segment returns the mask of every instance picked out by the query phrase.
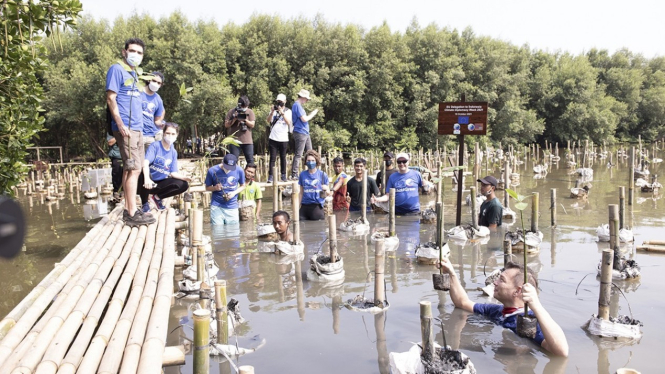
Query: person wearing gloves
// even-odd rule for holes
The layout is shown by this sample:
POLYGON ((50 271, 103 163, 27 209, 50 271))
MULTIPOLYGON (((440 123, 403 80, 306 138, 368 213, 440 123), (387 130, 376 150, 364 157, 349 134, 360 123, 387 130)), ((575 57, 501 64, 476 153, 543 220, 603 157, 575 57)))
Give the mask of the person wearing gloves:
POLYGON ((164 135, 161 141, 152 143, 148 148, 143 165, 143 171, 139 178, 138 187, 142 205, 142 211, 146 213, 150 211, 150 205, 148 199, 149 195, 152 195, 152 199, 157 209, 162 210, 167 209, 163 203, 163 199, 183 193, 189 188, 188 182, 192 179, 178 172, 177 155, 174 145, 177 138, 178 130, 178 125, 174 123, 166 123, 164 126, 164 135))
POLYGON ((222 164, 213 166, 208 170, 205 181, 206 191, 212 191, 212 197, 210 211, 211 219, 212 226, 236 224, 239 222, 238 200, 237 195, 245 189, 245 175, 242 169, 237 169, 237 157, 229 153, 223 159, 222 164))

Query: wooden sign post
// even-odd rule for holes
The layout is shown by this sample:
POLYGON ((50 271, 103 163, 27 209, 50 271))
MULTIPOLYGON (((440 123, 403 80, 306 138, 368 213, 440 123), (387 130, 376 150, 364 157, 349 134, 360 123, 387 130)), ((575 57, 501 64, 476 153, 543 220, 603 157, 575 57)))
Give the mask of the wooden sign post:
MULTIPOLYGON (((457 176, 458 190, 456 224, 458 227, 461 223, 462 200, 463 190, 463 169, 460 167, 464 166, 464 135, 486 135, 487 127, 487 114, 488 102, 466 102, 464 93, 460 102, 447 102, 439 104, 438 129, 438 135, 458 135, 459 143, 459 160, 458 165, 460 168, 457 172, 457 176)), ((472 200, 476 197, 472 195, 472 200)))

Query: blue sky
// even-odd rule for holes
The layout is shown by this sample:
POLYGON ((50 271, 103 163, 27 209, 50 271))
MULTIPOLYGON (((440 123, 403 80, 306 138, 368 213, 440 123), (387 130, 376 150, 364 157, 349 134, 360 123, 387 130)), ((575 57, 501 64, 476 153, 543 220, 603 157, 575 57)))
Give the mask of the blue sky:
POLYGON ((528 44, 532 48, 550 51, 567 51, 577 55, 593 48, 606 49, 612 52, 625 47, 635 53, 641 53, 646 57, 665 56, 665 1, 647 0, 620 1, 616 0, 560 0, 556 1, 520 0, 427 1, 423 0, 396 1, 392 0, 377 1, 373 0, 303 1, 293 2, 285 1, 169 0, 82 0, 84 14, 112 20, 121 15, 126 16, 136 13, 149 13, 158 18, 179 10, 192 20, 215 20, 220 26, 231 21, 237 24, 245 23, 253 13, 278 15, 286 19, 302 16, 312 19, 319 13, 329 22, 358 24, 367 29, 380 25, 385 21, 393 31, 404 31, 415 17, 422 27, 434 22, 441 27, 460 30, 471 27, 477 35, 491 36, 518 45, 528 44))

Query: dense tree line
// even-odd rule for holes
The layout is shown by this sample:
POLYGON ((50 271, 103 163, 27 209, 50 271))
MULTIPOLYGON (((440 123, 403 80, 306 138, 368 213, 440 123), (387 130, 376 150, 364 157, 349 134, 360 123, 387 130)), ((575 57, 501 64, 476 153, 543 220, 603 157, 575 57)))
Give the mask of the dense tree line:
POLYGON ((192 22, 177 12, 158 20, 147 15, 98 21, 91 18, 80 19, 78 30, 61 36, 63 47, 49 51, 51 64, 43 79, 46 95, 46 131, 38 142, 44 145, 63 145, 69 155, 103 156, 106 150, 103 133, 105 126, 104 77, 109 66, 119 59, 124 40, 135 35, 147 43, 143 65, 144 71, 159 70, 165 73, 165 85, 160 91, 167 110, 166 119, 185 125, 184 137, 195 131, 204 136, 220 132, 225 112, 234 106, 239 94, 248 94, 258 118, 254 136, 257 152, 262 152, 267 142, 265 118, 277 92, 286 93, 290 103, 301 88, 309 89, 316 97, 306 106, 322 110, 313 121, 313 142, 325 149, 433 147, 437 139, 445 142, 453 137, 436 137, 439 101, 457 101, 464 92, 468 101, 489 101, 489 136, 480 141, 508 144, 589 139, 596 142, 641 138, 648 141, 665 136, 665 56, 650 59, 623 49, 613 54, 595 49, 578 56, 563 52, 551 53, 475 35, 470 28, 461 32, 431 25, 423 27, 414 21, 404 32, 394 32, 385 24, 365 31, 360 25, 328 23, 322 17, 289 19, 255 14, 245 25, 228 24, 221 26, 209 21, 192 22), (194 87, 185 100, 180 97, 179 86, 194 87))

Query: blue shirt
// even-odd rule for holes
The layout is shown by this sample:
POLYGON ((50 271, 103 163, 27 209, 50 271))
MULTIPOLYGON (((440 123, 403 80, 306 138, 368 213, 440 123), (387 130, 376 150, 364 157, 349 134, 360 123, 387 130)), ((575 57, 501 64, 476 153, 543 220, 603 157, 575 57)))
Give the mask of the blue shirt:
POLYGON ((238 202, 237 195, 228 201, 224 200, 223 195, 237 190, 239 186, 245 184, 245 175, 242 169, 236 167, 236 170, 230 171, 227 174, 220 165, 215 165, 208 170, 205 181, 205 186, 213 186, 219 183, 222 184, 222 191, 213 191, 211 205, 217 206, 226 209, 238 209, 238 202))
MULTIPOLYGON (((503 309, 503 305, 493 304, 483 304, 475 303, 473 309, 474 313, 484 315, 491 319, 494 323, 502 325, 504 327, 516 332, 516 323, 518 313, 523 315, 523 311, 504 317, 502 313, 503 309)), ((539 322, 537 324, 537 330, 535 338, 533 340, 537 345, 541 345, 544 338, 539 322)), ((529 310, 529 316, 534 316, 532 310, 529 310)))
POLYGON ((386 183, 386 194, 389 194, 391 188, 396 188, 395 205, 395 210, 396 214, 418 213, 420 211, 419 196, 419 187, 423 186, 421 174, 413 170, 409 170, 404 174, 397 172, 392 174, 386 183))
POLYGON ((178 172, 177 159, 177 152, 172 144, 169 150, 167 150, 163 147, 162 141, 151 143, 146 152, 145 159, 149 161, 150 177, 153 181, 159 181, 168 178, 168 173, 178 172))
POLYGON ((299 185, 302 186, 302 204, 318 204, 323 206, 325 199, 320 197, 320 191, 322 191, 322 185, 328 185, 329 181, 327 174, 322 171, 317 169, 315 173, 311 173, 308 171, 301 172, 299 179, 299 185))
POLYGON ((145 91, 141 93, 143 121, 143 135, 153 137, 161 130, 156 125, 154 121, 156 117, 162 116, 164 113, 164 109, 163 102, 159 94, 155 93, 152 95, 148 95, 145 91))
MULTIPOLYGON (((138 87, 137 77, 136 72, 126 70, 119 62, 110 67, 107 73, 106 80, 106 91, 112 91, 117 94, 116 101, 121 119, 124 125, 129 127, 133 131, 143 131, 142 104, 141 93, 138 87), (131 124, 130 121, 130 110, 131 112, 131 124)), ((112 131, 119 131, 115 119, 112 118, 111 122, 112 126, 112 131)))
POLYGON ((309 135, 309 126, 308 122, 303 122, 301 117, 306 115, 305 111, 301 104, 297 101, 292 105, 292 110, 293 132, 302 133, 300 134, 309 135))

